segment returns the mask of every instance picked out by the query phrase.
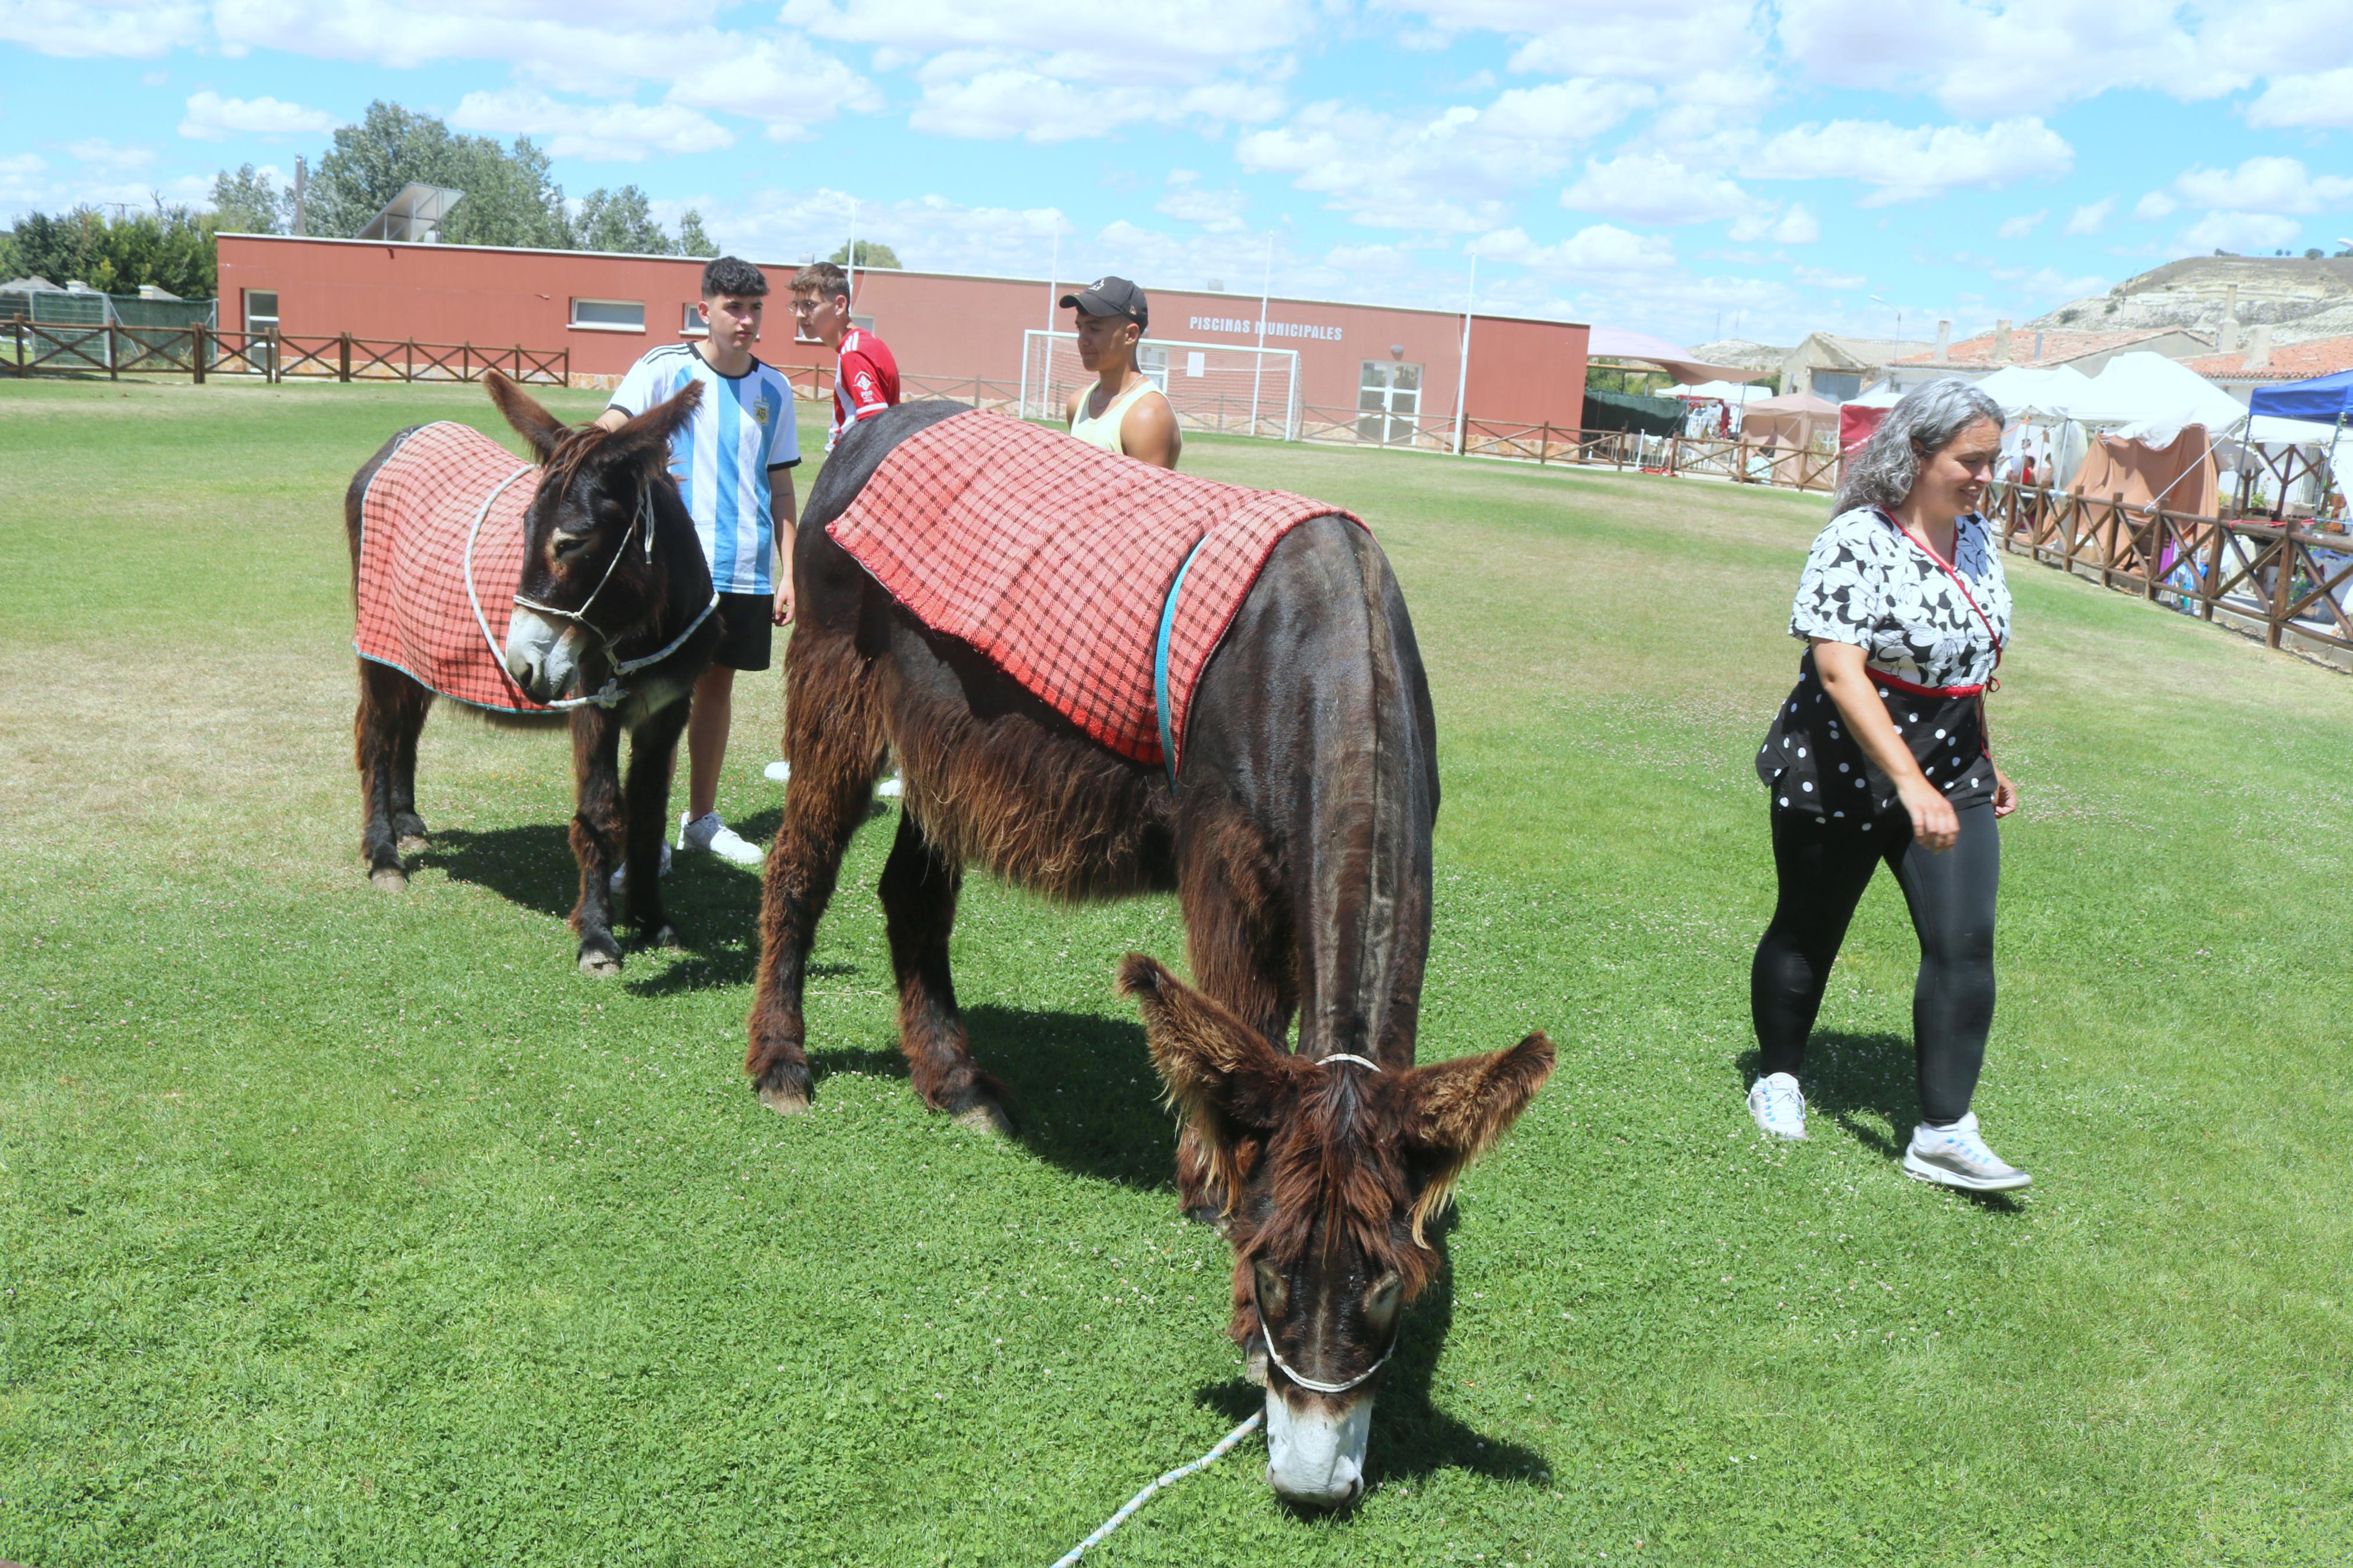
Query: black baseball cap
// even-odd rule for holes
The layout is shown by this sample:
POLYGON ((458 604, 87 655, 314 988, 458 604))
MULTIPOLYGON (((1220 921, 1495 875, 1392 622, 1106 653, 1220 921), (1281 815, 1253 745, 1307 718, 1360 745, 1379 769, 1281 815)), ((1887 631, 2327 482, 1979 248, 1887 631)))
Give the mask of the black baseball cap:
POLYGON ((1145 292, 1129 279, 1107 275, 1077 292, 1062 296, 1060 302, 1062 308, 1074 308, 1091 316, 1120 316, 1133 321, 1141 327, 1148 327, 1148 302, 1145 292))

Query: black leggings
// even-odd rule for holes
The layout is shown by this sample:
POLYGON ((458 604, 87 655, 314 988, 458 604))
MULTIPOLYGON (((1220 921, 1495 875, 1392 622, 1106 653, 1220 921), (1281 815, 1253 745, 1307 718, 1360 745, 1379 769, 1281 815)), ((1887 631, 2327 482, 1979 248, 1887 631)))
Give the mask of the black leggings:
POLYGON ((1958 809, 1959 836, 1952 848, 1935 854, 1913 841, 1908 816, 1899 808, 1875 819, 1870 831, 1788 811, 1772 811, 1772 840, 1779 885, 1776 910, 1757 951, 1752 971, 1752 1008, 1764 1074, 1798 1072, 1831 967, 1853 911, 1878 865, 1884 860, 1899 880, 1917 934, 1922 956, 1914 998, 1914 1035, 1924 1121, 1946 1126, 1966 1115, 1981 1068, 1996 996, 1992 956, 2000 847, 1991 804, 1988 801, 1958 809))

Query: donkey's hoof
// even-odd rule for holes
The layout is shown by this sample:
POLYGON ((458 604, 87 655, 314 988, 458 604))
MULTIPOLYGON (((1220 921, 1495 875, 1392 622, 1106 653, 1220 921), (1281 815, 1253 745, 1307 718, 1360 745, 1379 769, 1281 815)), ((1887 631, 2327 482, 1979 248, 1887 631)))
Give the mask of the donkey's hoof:
POLYGON ((756 1082, 757 1098, 763 1105, 779 1115, 793 1116, 808 1112, 811 1103, 811 1079, 807 1065, 780 1062, 771 1067, 756 1082))
POLYGON ((1013 1121, 1005 1110, 994 1099, 981 1099, 964 1110, 954 1114, 951 1119, 955 1125, 972 1131, 1000 1136, 1010 1136, 1015 1130, 1013 1121))
POLYGON ((622 961, 618 952, 598 948, 591 948, 584 946, 578 955, 577 963, 580 973, 594 978, 607 978, 617 976, 622 971, 622 961))
POLYGON ((379 890, 393 892, 406 891, 410 882, 405 870, 398 867, 385 867, 375 869, 370 876, 371 884, 379 890))
POLYGON ((422 832, 403 833, 398 840, 396 847, 402 856, 412 856, 421 854, 431 848, 430 839, 422 832))
POLYGON ((642 932, 640 939, 645 945, 655 948, 677 948, 682 945, 681 934, 673 925, 665 921, 651 931, 642 932))

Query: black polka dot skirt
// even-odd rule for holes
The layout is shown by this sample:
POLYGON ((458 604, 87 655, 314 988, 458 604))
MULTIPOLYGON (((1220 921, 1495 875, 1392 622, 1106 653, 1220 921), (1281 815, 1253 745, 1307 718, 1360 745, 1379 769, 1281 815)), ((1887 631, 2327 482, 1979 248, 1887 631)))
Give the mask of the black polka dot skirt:
MULTIPOLYGON (((1863 823, 1898 805, 1896 792, 1886 775, 1868 761, 1822 685, 1810 648, 1802 658, 1798 683, 1782 704, 1756 761, 1757 773, 1770 790, 1775 808, 1812 815, 1830 822, 1863 823)), ((1981 688, 1925 689, 1898 683, 1872 670, 1878 696, 1927 778, 1957 808, 1993 799, 1996 784, 1984 731, 1981 688)))

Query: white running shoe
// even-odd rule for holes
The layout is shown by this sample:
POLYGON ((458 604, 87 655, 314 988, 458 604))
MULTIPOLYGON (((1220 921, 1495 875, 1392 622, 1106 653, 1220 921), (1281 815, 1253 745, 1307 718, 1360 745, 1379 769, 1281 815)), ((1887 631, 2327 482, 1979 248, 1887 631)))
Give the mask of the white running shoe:
POLYGON ((764 770, 764 775, 768 781, 778 784, 784 784, 789 781, 792 767, 788 761, 780 760, 767 764, 764 770))
POLYGON ((878 799, 899 799, 903 795, 903 777, 895 773, 878 783, 874 793, 878 799))
POLYGON ((710 852, 738 866, 759 867, 765 859, 765 851, 746 841, 726 826, 714 810, 695 820, 682 816, 679 840, 679 848, 710 852))
POLYGON ((1970 1112, 1950 1128, 1936 1128, 1925 1124, 1917 1125, 1902 1163, 1905 1172, 1915 1179, 1971 1191, 2003 1192, 2025 1188, 2032 1178, 1996 1156, 1980 1136, 1976 1113, 1970 1112))
POLYGON ((1796 1077, 1786 1072, 1771 1074, 1756 1081, 1747 1096, 1747 1106, 1759 1130, 1769 1136, 1790 1141, 1805 1141, 1808 1136, 1805 1125, 1805 1100, 1796 1077))
MULTIPOLYGON (((609 875, 608 886, 615 894, 622 893, 626 889, 627 868, 623 865, 615 868, 609 875)), ((659 876, 667 876, 671 871, 672 855, 670 846, 665 844, 660 847, 659 876)))

